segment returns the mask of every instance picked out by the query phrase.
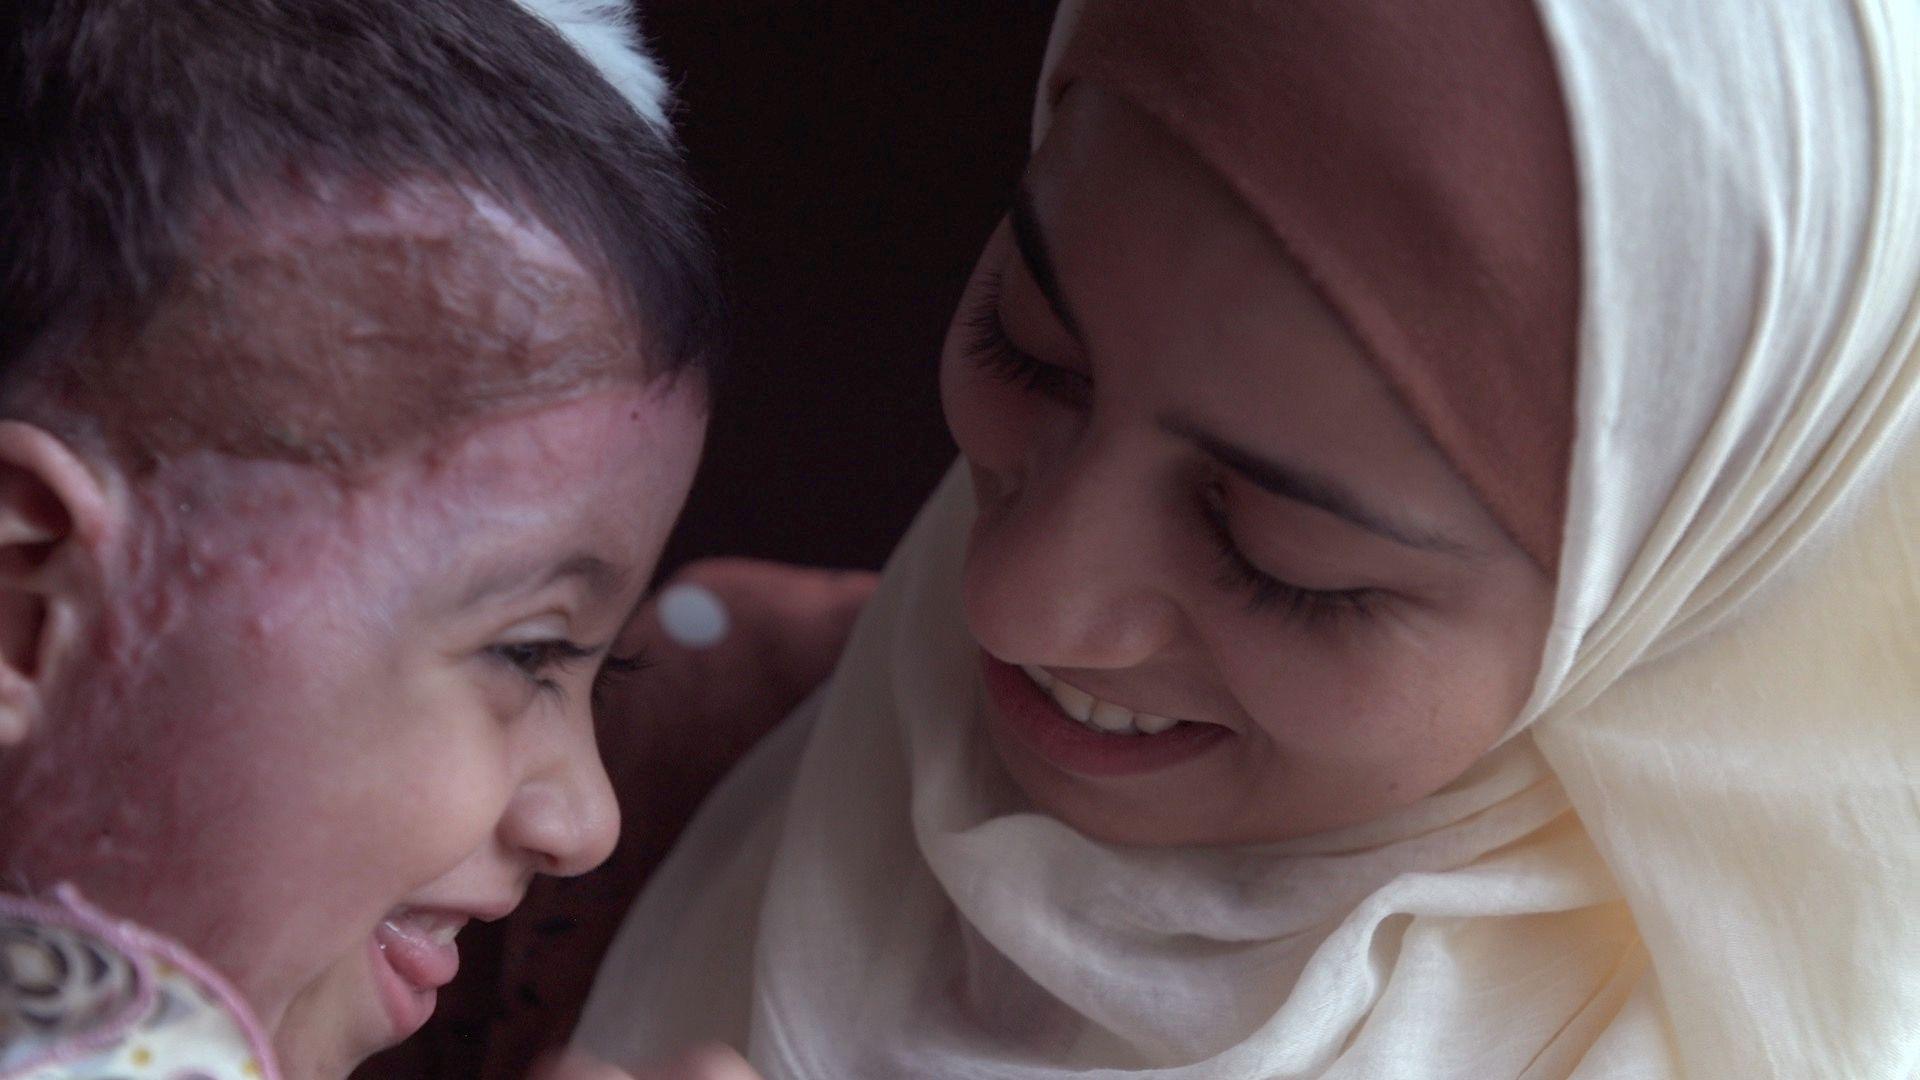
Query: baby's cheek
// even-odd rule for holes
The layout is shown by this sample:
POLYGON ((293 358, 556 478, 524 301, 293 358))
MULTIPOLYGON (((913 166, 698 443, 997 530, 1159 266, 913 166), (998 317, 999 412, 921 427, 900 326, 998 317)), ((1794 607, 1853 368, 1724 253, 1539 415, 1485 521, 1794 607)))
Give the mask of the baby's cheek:
POLYGON ((360 857, 381 869, 395 898, 440 876, 487 843, 512 793, 520 767, 515 739, 517 712, 502 706, 506 688, 492 686, 478 662, 449 661, 437 671, 383 684, 384 693, 367 694, 353 705, 364 720, 361 745, 352 762, 342 764, 355 798, 342 812, 358 824, 365 848, 360 857))

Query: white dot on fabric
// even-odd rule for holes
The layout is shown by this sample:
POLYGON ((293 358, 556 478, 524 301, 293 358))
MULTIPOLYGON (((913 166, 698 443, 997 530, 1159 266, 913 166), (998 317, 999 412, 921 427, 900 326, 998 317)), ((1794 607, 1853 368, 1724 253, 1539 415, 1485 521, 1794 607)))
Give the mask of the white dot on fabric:
POLYGON ((670 586, 662 591, 658 599, 658 616, 662 629, 673 642, 687 648, 700 649, 710 648, 724 640, 729 630, 729 617, 725 605, 715 593, 700 585, 683 583, 670 586))

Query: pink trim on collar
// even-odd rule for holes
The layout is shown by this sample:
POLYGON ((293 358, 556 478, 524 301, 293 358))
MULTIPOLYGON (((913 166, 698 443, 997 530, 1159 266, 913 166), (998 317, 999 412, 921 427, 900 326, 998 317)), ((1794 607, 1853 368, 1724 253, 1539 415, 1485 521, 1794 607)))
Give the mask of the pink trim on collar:
POLYGON ((56 904, 0 894, 0 916, 10 916, 91 935, 120 952, 134 968, 137 988, 132 1002, 113 1017, 99 1033, 89 1033, 43 1055, 29 1059, 0 1076, 0 1080, 80 1059, 109 1047, 152 1010, 156 991, 152 962, 156 958, 186 973, 210 993, 240 1028, 266 1080, 283 1080, 266 1034, 246 1002, 219 973, 179 943, 124 919, 115 918, 86 901, 74 886, 65 882, 52 889, 56 904))

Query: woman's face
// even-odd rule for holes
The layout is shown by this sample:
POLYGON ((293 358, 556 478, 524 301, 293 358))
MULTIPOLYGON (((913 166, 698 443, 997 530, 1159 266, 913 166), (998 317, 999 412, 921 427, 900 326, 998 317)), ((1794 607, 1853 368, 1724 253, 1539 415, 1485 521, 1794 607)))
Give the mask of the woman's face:
POLYGON ((1551 578, 1512 542, 1374 370, 1367 356, 1268 230, 1208 166, 1143 111, 1085 83, 1069 90, 1029 168, 1015 211, 989 241, 942 355, 946 417, 973 474, 979 507, 964 574, 965 619, 983 651, 985 728, 1010 773, 1038 807, 1098 839, 1143 845, 1278 841, 1369 820, 1442 788, 1492 746, 1526 701, 1551 612, 1551 578))

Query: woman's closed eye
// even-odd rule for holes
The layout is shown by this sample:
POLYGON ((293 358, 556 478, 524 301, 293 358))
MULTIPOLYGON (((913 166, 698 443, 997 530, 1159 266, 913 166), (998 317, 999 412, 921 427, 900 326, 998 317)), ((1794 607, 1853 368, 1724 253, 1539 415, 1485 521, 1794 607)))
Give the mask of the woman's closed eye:
POLYGON ((1286 582, 1259 568, 1244 552, 1234 537, 1226 508, 1224 491, 1218 483, 1206 485, 1201 504, 1201 517, 1216 548, 1220 568, 1214 579, 1217 586, 1245 597, 1248 610, 1257 613, 1273 612, 1312 626, 1349 616, 1364 617, 1372 614, 1383 594, 1374 588, 1321 589, 1309 588, 1286 582))
POLYGON ((974 307, 964 321, 968 331, 965 348, 969 359, 984 370, 1016 388, 1053 399, 1072 408, 1085 408, 1091 399, 1092 380, 1085 374, 1037 359, 1017 346, 1007 332, 1001 316, 1002 274, 996 270, 982 282, 974 307))
MULTIPOLYGON (((1250 612, 1273 613, 1314 626, 1344 617, 1369 615, 1385 594, 1374 588, 1317 589, 1292 584, 1261 569, 1244 552, 1234 538, 1225 505, 1224 492, 1218 484, 1208 484, 1201 493, 1201 516, 1220 561, 1215 586, 1242 596, 1250 612)), ((1002 274, 997 270, 984 280, 972 310, 966 318, 968 359, 994 377, 1022 391, 1050 398, 1073 409, 1085 409, 1090 403, 1093 381, 1084 373, 1043 361, 1017 347, 1001 319, 1002 274)))

